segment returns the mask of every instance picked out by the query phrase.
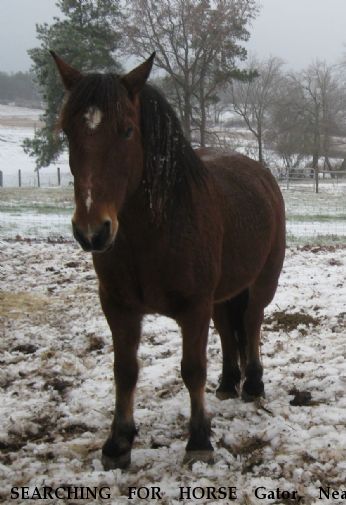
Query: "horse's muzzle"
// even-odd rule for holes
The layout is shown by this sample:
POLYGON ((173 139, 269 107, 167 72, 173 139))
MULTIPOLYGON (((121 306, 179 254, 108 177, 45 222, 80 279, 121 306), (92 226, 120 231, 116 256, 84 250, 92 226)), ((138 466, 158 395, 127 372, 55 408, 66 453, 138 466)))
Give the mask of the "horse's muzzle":
POLYGON ((72 225, 73 233, 74 237, 81 246, 84 251, 91 252, 104 252, 110 248, 113 242, 115 236, 112 232, 112 223, 110 219, 106 219, 98 229, 91 231, 90 229, 86 232, 77 226, 75 222, 72 221, 72 225))

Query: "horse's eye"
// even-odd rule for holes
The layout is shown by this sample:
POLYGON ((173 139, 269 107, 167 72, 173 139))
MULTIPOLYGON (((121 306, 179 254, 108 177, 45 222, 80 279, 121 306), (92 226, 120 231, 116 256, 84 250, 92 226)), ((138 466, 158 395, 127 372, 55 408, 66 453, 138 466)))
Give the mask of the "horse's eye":
POLYGON ((125 139, 129 139, 132 135, 133 131, 133 127, 131 126, 130 126, 125 129, 124 134, 125 139))

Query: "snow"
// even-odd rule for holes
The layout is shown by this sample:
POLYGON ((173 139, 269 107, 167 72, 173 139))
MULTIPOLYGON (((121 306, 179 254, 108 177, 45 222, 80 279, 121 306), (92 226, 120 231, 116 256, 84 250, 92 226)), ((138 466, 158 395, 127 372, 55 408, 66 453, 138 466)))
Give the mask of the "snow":
MULTIPOLYGON (((267 489, 296 490, 305 497, 304 503, 343 503, 337 500, 319 499, 319 485, 340 491, 345 488, 346 474, 346 374, 345 309, 346 291, 345 246, 289 248, 277 295, 267 312, 262 334, 262 357, 265 373, 266 398, 254 404, 246 404, 237 399, 220 402, 215 396, 221 365, 219 338, 212 327, 209 336, 207 398, 208 409, 213 418, 212 422, 215 462, 212 466, 197 462, 190 468, 182 465, 187 435, 189 408, 188 394, 180 378, 181 337, 174 321, 158 316, 146 317, 139 354, 141 369, 137 391, 135 416, 139 431, 133 450, 131 467, 126 471, 104 471, 100 462, 100 449, 107 435, 112 419, 114 388, 112 376, 113 357, 110 332, 98 303, 97 283, 89 255, 84 253, 73 243, 56 243, 2 240, 0 244, 1 389, 0 458, 1 493, 5 502, 26 503, 26 500, 9 500, 12 486, 56 486, 67 484, 90 486, 109 486, 113 504, 149 503, 138 499, 128 500, 128 486, 159 486, 165 497, 156 503, 178 504, 179 486, 237 486, 237 503, 283 503, 285 501, 255 498, 254 489, 264 485, 267 489), (304 406, 291 406, 292 388, 312 393, 311 403, 304 406), (279 313, 299 315, 295 325, 280 324, 279 313), (304 323, 303 315, 310 316, 311 323, 304 323)), ((191 500, 184 503, 230 503, 224 500, 191 500)), ((85 499, 73 503, 89 503, 85 499)))
MULTIPOLYGON (((24 500, 9 499, 12 486, 40 487, 65 485, 110 487, 112 504, 147 503, 148 500, 128 499, 128 486, 159 486, 164 496, 158 503, 230 503, 221 499, 179 500, 179 487, 237 486, 237 503, 248 505, 259 503, 288 503, 279 499, 257 499, 253 489, 264 485, 267 489, 296 490, 305 497, 304 504, 345 503, 342 499, 319 499, 319 486, 341 492, 346 486, 346 366, 345 362, 346 292, 345 245, 289 247, 277 295, 267 311, 262 334, 262 356, 265 372, 266 398, 254 404, 246 404, 239 400, 220 401, 215 397, 221 366, 219 338, 212 327, 209 334, 207 404, 212 419, 215 464, 197 463, 190 468, 182 465, 187 438, 189 407, 188 393, 180 377, 181 337, 176 322, 158 315, 145 318, 139 357, 141 369, 137 391, 135 418, 139 429, 129 470, 104 472, 100 459, 100 450, 111 424, 114 398, 112 343, 110 332, 99 305, 96 279, 90 256, 84 253, 71 241, 51 243, 41 239, 49 237, 70 237, 73 189, 61 188, 13 190, 5 187, 0 194, 0 386, 0 503, 28 503, 24 500), (296 391, 311 394, 311 401, 301 406, 290 405, 296 391), (3 240, 18 235, 33 240, 3 240)), ((326 185, 319 197, 305 191, 284 191, 289 218, 288 232, 305 239, 320 234, 337 234, 341 241, 346 234, 344 186, 326 185)), ((20 148, 23 138, 33 135, 33 127, 39 119, 40 111, 0 105, 0 164, 6 187, 15 184, 21 168, 24 184, 33 183, 35 164, 20 148)), ((56 184, 55 165, 40 171, 45 185, 56 184)), ((69 172, 66 154, 59 162, 63 174, 69 172)), ((74 499, 75 504, 90 503, 89 499, 74 499)))
POLYGON ((33 137, 32 128, 25 128, 3 127, 0 127, 0 136, 1 146, 0 157, 1 169, 4 174, 4 179, 6 183, 6 175, 17 175, 18 169, 20 169, 24 172, 29 172, 33 173, 35 167, 34 160, 30 158, 24 153, 23 149, 18 149, 26 137, 33 137))
MULTIPOLYGON (((5 187, 18 186, 18 170, 21 169, 22 183, 23 186, 32 186, 37 185, 35 171, 36 167, 34 158, 28 156, 23 150, 22 145, 25 138, 33 138, 34 134, 34 129, 39 126, 39 120, 42 110, 5 105, 0 104, 0 169, 3 173, 3 183, 5 187)), ((72 180, 69 169, 67 154, 63 153, 57 163, 44 168, 40 172, 42 186, 52 186, 57 184, 57 166, 60 167, 62 175, 62 183, 67 185, 72 180)))
POLYGON ((10 105, 0 104, 0 117, 14 117, 26 119, 27 118, 31 118, 38 121, 41 114, 42 114, 42 110, 38 109, 23 107, 19 107, 14 105, 10 105))
MULTIPOLYGON (((73 206, 73 197, 69 187, 73 180, 69 170, 67 153, 63 153, 58 162, 40 170, 41 185, 52 190, 49 208, 46 215, 40 204, 36 206, 36 200, 40 200, 42 195, 32 195, 32 206, 26 205, 24 210, 22 204, 23 192, 18 190, 16 201, 11 202, 11 208, 2 201, 0 211, 1 237, 13 238, 19 235, 24 237, 41 238, 62 236, 66 238, 71 236, 71 226, 70 222, 73 206), (57 166, 60 166, 62 185, 69 195, 69 200, 63 208, 60 204, 54 208, 56 201, 55 191, 61 188, 50 188, 57 185, 57 166)), ((343 242, 346 235, 346 201, 345 197, 346 185, 343 180, 321 179, 320 183, 321 193, 316 196, 313 192, 313 179, 291 184, 291 190, 286 190, 286 181, 281 181, 287 214, 287 228, 289 241, 329 241, 335 239, 343 242)), ((37 176, 35 172, 35 161, 23 152, 22 145, 25 138, 32 137, 42 111, 0 104, 0 169, 3 173, 3 179, 5 190, 18 185, 18 170, 21 169, 22 186, 37 186, 37 176)), ((253 148, 253 140, 245 128, 236 130, 240 140, 237 146, 238 150, 246 152, 245 145, 249 142, 253 148)), ((269 153, 274 167, 280 162, 279 158, 269 153)), ((233 145, 229 135, 226 140, 227 146, 233 145)))

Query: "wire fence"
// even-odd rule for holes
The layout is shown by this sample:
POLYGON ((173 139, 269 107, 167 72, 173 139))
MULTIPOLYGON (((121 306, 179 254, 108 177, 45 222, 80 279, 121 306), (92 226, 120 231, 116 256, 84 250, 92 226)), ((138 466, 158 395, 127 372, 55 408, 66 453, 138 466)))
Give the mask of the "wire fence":
MULTIPOLYGON (((43 240, 72 239, 71 222, 74 207, 73 198, 73 187, 67 185, 56 187, 42 187, 0 188, 0 239, 14 239, 18 238, 43 240)), ((324 243, 339 242, 346 243, 346 180, 337 182, 325 179, 321 179, 319 186, 319 193, 315 195, 311 183, 291 180, 287 189, 287 181, 279 181, 285 201, 287 221, 287 231, 288 243, 324 243)))
POLYGON ((43 170, 36 172, 31 172, 23 171, 20 169, 15 173, 3 173, 0 170, 0 187, 15 188, 15 187, 19 188, 50 187, 69 186, 73 185, 73 178, 70 172, 62 171, 58 165, 56 168, 48 172, 43 170))
POLYGON ((340 172, 334 174, 321 172, 319 175, 318 186, 318 193, 316 193, 316 180, 312 177, 298 177, 293 175, 289 178, 279 181, 280 186, 285 200, 286 212, 288 242, 346 242, 346 173, 340 172))
POLYGON ((339 191, 343 193, 345 192, 346 178, 346 171, 324 171, 322 170, 318 172, 318 178, 316 178, 314 171, 311 169, 303 169, 305 170, 293 171, 287 170, 286 175, 279 178, 279 183, 282 189, 301 191, 310 191, 316 193, 321 191, 334 193, 339 191))

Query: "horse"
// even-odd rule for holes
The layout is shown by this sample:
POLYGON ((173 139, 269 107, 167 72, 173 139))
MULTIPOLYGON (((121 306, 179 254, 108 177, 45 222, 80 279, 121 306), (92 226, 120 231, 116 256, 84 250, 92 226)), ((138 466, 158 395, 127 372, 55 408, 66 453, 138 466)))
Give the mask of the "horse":
POLYGON ((176 114, 162 93, 147 83, 156 53, 125 75, 91 73, 87 75, 70 65, 52 51, 66 94, 58 123, 68 139, 70 168, 74 179, 75 210, 72 220, 73 235, 84 251, 91 252, 99 284, 100 302, 111 331, 114 346, 115 410, 110 433, 102 448, 102 461, 105 469, 125 468, 131 463, 131 449, 137 432, 134 417, 134 394, 139 371, 137 355, 141 334, 141 323, 144 315, 156 313, 173 318, 179 325, 182 335, 181 376, 189 392, 191 408, 185 457, 190 461, 212 460, 211 421, 205 407, 206 353, 209 326, 212 319, 221 339, 222 373, 216 393, 220 399, 234 398, 240 394, 246 402, 264 397, 263 370, 260 357, 260 332, 264 310, 274 297, 285 254, 285 215, 283 199, 275 179, 267 168, 244 155, 203 148, 194 150, 184 135, 176 114))

